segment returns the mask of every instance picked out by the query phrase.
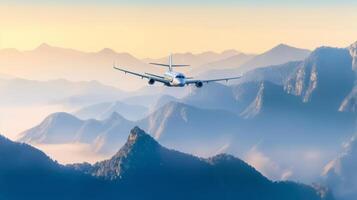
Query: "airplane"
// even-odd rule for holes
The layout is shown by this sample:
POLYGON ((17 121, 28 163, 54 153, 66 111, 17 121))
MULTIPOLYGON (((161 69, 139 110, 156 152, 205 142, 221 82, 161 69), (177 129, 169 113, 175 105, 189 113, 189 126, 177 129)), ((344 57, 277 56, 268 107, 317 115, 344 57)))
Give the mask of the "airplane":
POLYGON ((180 64, 173 64, 172 59, 172 53, 169 57, 169 64, 155 63, 148 63, 153 65, 160 66, 168 67, 168 71, 163 74, 165 75, 162 76, 150 73, 145 73, 143 74, 130 71, 120 68, 116 67, 114 63, 113 68, 115 69, 124 72, 125 74, 129 74, 137 76, 142 78, 143 79, 148 79, 148 84, 152 86, 155 82, 159 82, 162 83, 166 86, 171 87, 182 87, 191 85, 195 85, 198 89, 202 87, 204 83, 223 81, 229 82, 228 81, 230 80, 237 79, 241 78, 241 76, 225 78, 204 80, 194 79, 191 77, 186 77, 183 73, 177 72, 174 71, 173 68, 180 67, 185 67, 190 65, 180 64))

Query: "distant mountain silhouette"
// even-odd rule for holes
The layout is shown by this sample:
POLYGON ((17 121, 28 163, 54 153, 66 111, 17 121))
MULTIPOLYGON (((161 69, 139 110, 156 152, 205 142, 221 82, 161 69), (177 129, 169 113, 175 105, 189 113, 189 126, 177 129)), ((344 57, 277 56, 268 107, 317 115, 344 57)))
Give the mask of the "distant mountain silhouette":
POLYGON ((309 50, 296 48, 284 44, 280 44, 275 47, 261 54, 256 56, 239 67, 241 71, 246 71, 257 68, 271 65, 275 65, 282 64, 292 61, 296 61, 303 60, 307 57, 309 56, 310 52, 309 50))
POLYGON ((202 73, 209 70, 219 70, 226 69, 237 68, 251 59, 254 58, 255 55, 251 54, 248 54, 241 53, 225 58, 220 58, 222 59, 218 60, 211 62, 205 63, 198 67, 193 69, 190 73, 195 74, 202 73))
POLYGON ((294 62, 289 62, 284 64, 278 65, 269 66, 256 69, 246 72, 242 78, 235 81, 234 83, 238 84, 248 82, 262 82, 264 81, 271 82, 278 85, 284 85, 289 79, 292 74, 294 74, 298 67, 301 63, 303 61, 296 61, 294 62))
POLYGON ((0 79, 0 100, 0 104, 4 106, 7 105, 22 105, 54 105, 56 104, 70 106, 82 106, 99 102, 128 97, 130 93, 126 92, 114 87, 104 85, 96 81, 72 82, 67 80, 61 79, 46 81, 38 81, 15 78, 16 79, 0 79))
POLYGON ((128 132, 133 124, 134 123, 124 118, 115 112, 113 112, 109 117, 101 121, 92 119, 86 120, 81 120, 70 114, 66 113, 53 113, 37 126, 21 133, 18 141, 36 144, 53 144, 72 143, 79 142, 93 145, 94 151, 105 153, 111 153, 116 150, 117 146, 123 144, 126 138, 117 134, 119 133, 128 132))
POLYGON ((82 119, 92 119, 103 120, 107 118, 115 112, 121 115, 130 120, 138 120, 145 117, 147 114, 148 110, 149 109, 143 106, 126 104, 120 101, 115 101, 113 102, 108 102, 91 105, 84 107, 74 112, 73 114, 78 117, 82 119))
MULTIPOLYGON (((128 88, 129 86, 123 83, 130 81, 130 89, 138 88, 146 84, 142 80, 122 75, 112 69, 113 62, 128 69, 140 72, 145 71, 149 71, 155 73, 162 73, 162 68, 154 67, 146 64, 150 62, 167 62, 167 57, 156 59, 138 59, 127 53, 118 53, 111 49, 105 48, 96 52, 84 52, 72 49, 56 47, 44 43, 32 50, 26 51, 19 51, 15 49, 4 49, 0 50, 0 61, 1 73, 14 75, 28 79, 36 79, 40 80, 57 79, 61 78, 73 81, 79 81, 98 80, 106 84, 118 86, 121 88, 128 88)), ((242 53, 232 50, 224 51, 220 53, 210 52, 205 52, 197 54, 189 53, 179 53, 173 54, 175 62, 189 64, 193 67, 181 69, 185 72, 203 73, 208 70, 238 67, 244 71, 258 67, 280 64, 290 61, 299 60, 303 60, 310 51, 287 46, 282 44, 260 55, 255 56, 242 53)))
MULTIPOLYGON (((0 50, 0 65, 2 73, 14 75, 28 79, 42 80, 57 79, 66 79, 72 81, 83 81, 96 80, 109 85, 124 86, 122 81, 118 81, 119 79, 128 80, 132 80, 124 76, 122 78, 118 78, 119 74, 113 70, 112 66, 115 61, 118 65, 125 66, 132 70, 140 71, 149 66, 145 63, 127 53, 118 53, 110 49, 106 48, 97 52, 84 52, 71 49, 51 46, 47 44, 41 44, 40 46, 32 50, 26 51, 19 51, 11 49, 0 50)), ((133 79, 131 82, 134 88, 138 88, 142 83, 139 79, 133 79)), ((151 70, 153 71, 159 72, 155 68, 151 70)))
MULTIPOLYGON (((115 86, 128 90, 137 89, 147 84, 146 81, 122 74, 112 69, 114 63, 119 66, 122 66, 129 70, 140 72, 162 73, 163 68, 159 67, 155 67, 148 64, 150 62, 168 62, 168 58, 156 59, 138 59, 128 53, 119 53, 109 48, 105 48, 96 52, 85 52, 67 48, 61 48, 44 43, 34 49, 27 51, 19 51, 15 49, 4 49, 0 50, 0 63, 1 73, 13 75, 27 79, 43 80, 60 79, 66 79, 72 81, 84 81, 97 80, 105 84, 115 86)), ((236 55, 240 52, 233 50, 228 50, 221 53, 209 52, 205 52, 198 54, 187 53, 181 54, 174 54, 174 62, 184 62, 193 66, 181 69, 186 73, 191 69, 206 63, 236 55)))
POLYGON ((21 136, 18 141, 32 143, 64 143, 69 142, 74 140, 76 136, 76 131, 79 130, 83 123, 83 121, 69 114, 65 113, 54 113, 47 117, 39 125, 20 134, 21 136))
MULTIPOLYGON (((228 58, 239 54, 241 53, 235 50, 227 50, 220 53, 209 51, 201 53, 195 54, 189 52, 185 53, 176 53, 172 54, 174 61, 174 62, 179 64, 182 63, 191 65, 194 68, 196 68, 207 63, 209 63, 220 60, 228 58)), ((157 59, 151 59, 149 58, 142 60, 147 63, 153 62, 166 63, 168 62, 168 55, 164 57, 157 59)))
MULTIPOLYGON (((248 76, 243 76, 243 79, 258 78, 259 81, 263 78, 262 76, 265 72, 267 75, 267 80, 277 83, 278 79, 282 78, 281 75, 285 75, 288 69, 294 68, 298 61, 301 61, 308 57, 311 51, 303 49, 300 49, 283 44, 281 44, 261 54, 254 56, 245 62, 238 65, 238 62, 229 64, 232 65, 236 65, 230 69, 223 69, 217 68, 206 71, 201 72, 199 76, 205 78, 211 77, 215 77, 236 76, 244 73, 244 74, 248 76), (264 68, 263 70, 259 71, 259 68, 264 68)), ((236 84, 246 80, 236 80, 231 82, 236 84)), ((227 61, 230 61, 228 59, 222 63, 228 65, 227 61)), ((235 61, 234 56, 231 61, 235 61)))

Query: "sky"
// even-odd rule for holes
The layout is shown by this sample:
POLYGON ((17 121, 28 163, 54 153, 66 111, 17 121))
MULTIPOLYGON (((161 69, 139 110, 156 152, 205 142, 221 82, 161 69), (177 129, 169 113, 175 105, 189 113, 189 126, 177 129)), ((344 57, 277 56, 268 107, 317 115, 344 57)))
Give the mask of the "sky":
POLYGON ((0 0, 0 49, 7 48, 16 48, 20 50, 27 50, 32 49, 43 43, 61 47, 72 48, 85 51, 98 51, 106 47, 111 48, 119 52, 128 52, 140 58, 164 56, 171 52, 191 52, 196 53, 210 50, 219 52, 228 49, 235 49, 249 53, 261 53, 278 44, 283 43, 302 48, 312 49, 323 45, 345 47, 357 40, 357 1, 345 0, 336 1, 328 0, 317 0, 312 3, 306 0, 294 1, 271 0, 257 1, 224 0, 220 1, 212 0, 183 0, 179 1, 159 0, 150 1, 140 0, 104 0, 100 1, 94 0, 86 1, 82 0, 72 1, 67 0, 57 1, 33 0, 0 0))

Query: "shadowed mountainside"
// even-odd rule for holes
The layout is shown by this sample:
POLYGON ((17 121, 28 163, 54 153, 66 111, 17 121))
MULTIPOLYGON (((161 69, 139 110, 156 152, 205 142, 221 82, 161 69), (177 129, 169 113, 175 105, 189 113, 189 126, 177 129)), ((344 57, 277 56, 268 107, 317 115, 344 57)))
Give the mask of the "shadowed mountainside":
POLYGON ((40 151, 26 144, 15 143, 0 136, 0 197, 5 199, 14 200, 26 198, 39 200, 44 199, 115 199, 119 197, 127 199, 140 199, 144 198, 155 199, 235 199, 240 198, 247 199, 267 199, 326 200, 334 199, 330 194, 323 196, 310 186, 288 182, 274 182, 270 181, 249 165, 233 156, 222 154, 206 159, 199 158, 163 147, 141 129, 135 127, 130 133, 126 143, 112 158, 92 165, 84 163, 62 166, 53 161, 40 151), (141 192, 136 192, 139 187, 141 192))

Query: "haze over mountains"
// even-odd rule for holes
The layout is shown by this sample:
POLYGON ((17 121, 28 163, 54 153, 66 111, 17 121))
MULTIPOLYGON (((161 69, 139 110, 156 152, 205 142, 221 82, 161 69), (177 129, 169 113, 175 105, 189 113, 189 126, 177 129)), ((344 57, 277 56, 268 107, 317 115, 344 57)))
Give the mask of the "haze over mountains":
MULTIPOLYGON (((251 70, 242 77, 236 85, 209 84, 202 88, 191 88, 189 93, 181 98, 177 98, 165 95, 156 99, 148 107, 147 117, 141 119, 137 118, 132 121, 117 122, 127 130, 134 124, 139 125, 150 132, 154 137, 164 144, 182 151, 204 156, 211 155, 218 151, 230 152, 243 156, 259 143, 259 149, 273 160, 278 160, 283 169, 278 176, 274 175, 278 179, 285 171, 294 166, 292 177, 304 181, 313 181, 327 162, 336 155, 342 142, 349 138, 355 129, 355 118, 352 112, 339 112, 352 90, 355 78, 352 69, 352 58, 348 49, 343 49, 322 47, 315 50, 305 60, 293 62, 251 70), (311 163, 310 170, 306 170, 302 163, 288 159, 291 157, 305 157, 305 161, 311 163), (289 147, 295 147, 300 150, 290 151, 285 149, 289 147)), ((123 138, 115 134, 109 134, 100 129, 91 133, 96 136, 88 140, 100 152, 114 153, 115 147, 122 144, 123 138)), ((38 139, 32 137, 30 133, 41 133, 39 138, 45 138, 54 133, 45 129, 34 128, 30 132, 26 131, 22 135, 29 135, 28 140, 21 140, 37 143, 38 139)), ((106 113, 106 106, 91 113, 106 113)), ((115 110, 125 118, 125 109, 115 110)), ((48 120, 44 120, 45 124, 53 124, 48 120)), ((78 142, 73 139, 66 142, 78 142)), ((104 116, 109 116, 113 109, 104 116)), ((61 127, 57 133, 61 135, 61 127)), ((77 130, 71 134, 76 135, 77 130)), ((146 96, 141 97, 145 100, 146 96)), ((48 125, 43 127, 52 127, 48 125)))
POLYGON ((113 153, 115 151, 112 145, 119 146, 123 144, 125 137, 117 134, 128 132, 134 124, 133 122, 127 120, 116 113, 111 114, 107 119, 100 121, 92 119, 86 120, 81 120, 67 113, 54 113, 46 118, 41 124, 21 134, 19 140, 24 142, 41 144, 52 144, 75 143, 75 142, 82 143, 88 143, 94 145, 94 149, 97 151, 104 151, 104 149, 110 149, 109 153, 113 153))
POLYGON ((311 52, 310 50, 305 49, 301 49, 293 47, 284 44, 280 44, 275 47, 261 54, 256 56, 247 62, 242 65, 241 68, 242 71, 247 71, 253 69, 270 65, 276 65, 285 63, 291 61, 297 61, 305 59, 311 52))
POLYGON ((337 196, 342 199, 351 199, 355 198, 357 194, 356 189, 357 179, 355 171, 357 164, 356 159, 356 138, 354 135, 348 142, 344 144, 342 152, 335 158, 325 166, 323 173, 323 177, 325 182, 330 188, 334 188, 336 195, 337 196))
POLYGON ((253 54, 238 53, 235 55, 233 55, 226 58, 222 58, 222 59, 206 63, 200 65, 200 67, 194 69, 189 73, 198 74, 204 72, 208 70, 221 69, 227 69, 236 68, 249 61, 256 56, 253 54))
MULTIPOLYGON (((176 53, 172 54, 173 58, 175 59, 174 61, 179 64, 181 63, 186 64, 188 64, 196 68, 197 67, 205 64, 227 59, 238 55, 245 55, 235 50, 227 50, 220 53, 216 53, 211 51, 209 51, 197 54, 193 54, 188 52, 186 53, 176 53)), ((164 55, 166 56, 158 59, 153 59, 147 58, 142 60, 146 63, 154 62, 163 63, 167 63, 168 59, 168 55, 164 55)))
POLYGON ((318 188, 291 182, 273 182, 263 176, 252 167, 241 160, 229 155, 222 154, 206 159, 196 157, 165 148, 140 129, 136 127, 132 129, 124 146, 110 159, 92 165, 88 164, 78 164, 63 166, 53 161, 40 151, 26 144, 15 143, 0 136, 0 159, 1 163, 0 172, 0 193, 2 198, 9 199, 23 199, 24 197, 34 199, 71 199, 75 198, 96 199, 115 199, 119 197, 127 199, 140 199, 144 198, 161 199, 215 199, 219 198, 228 199, 242 198, 247 199, 266 199, 329 200, 335 199, 328 191, 318 188), (15 192, 20 188, 22 192, 15 192))
MULTIPOLYGON (((21 133, 21 141, 36 145, 59 144, 88 144, 97 154, 112 155, 126 142, 126 134, 133 126, 137 125, 148 131, 151 136, 167 147, 205 157, 225 152, 231 153, 244 159, 266 176, 275 180, 296 180, 307 183, 323 180, 333 191, 338 198, 352 200, 356 190, 354 186, 356 182, 352 175, 347 178, 355 165, 353 150, 348 150, 340 156, 341 144, 352 139, 356 129, 356 79, 355 75, 356 65, 356 43, 347 48, 320 47, 311 52, 295 49, 300 55, 300 61, 286 55, 264 66, 254 65, 253 69, 246 72, 241 79, 229 84, 212 83, 200 88, 193 87, 168 89, 160 87, 144 88, 134 92, 124 92, 119 89, 97 83, 87 82, 79 84, 65 81, 59 86, 44 87, 48 93, 43 93, 32 100, 30 95, 37 86, 28 88, 29 102, 39 102, 43 104, 49 102, 71 106, 75 109, 70 112, 53 113, 36 126, 21 133), (326 167, 324 178, 319 177, 326 167), (77 91, 72 85, 80 84, 77 91), (351 186, 344 191, 344 184, 351 186), (336 160, 331 164, 326 166, 331 160, 336 160), (54 91, 50 88, 60 88, 54 91)), ((112 180, 119 168, 108 170, 101 167, 121 163, 121 159, 114 161, 110 160, 96 165, 77 165, 87 173, 100 177, 108 175, 112 180)), ((8 95, 3 101, 11 104, 20 99, 9 91, 13 86, 6 88, 6 84, 17 81, 11 79, 3 80, 4 94, 8 95)), ((233 69, 217 70, 203 73, 231 74, 238 72, 243 65, 233 69)), ((235 60, 241 53, 230 51, 233 55, 222 60, 235 60)), ((285 49, 288 53, 291 47, 280 45, 273 50, 285 49)), ((203 61, 199 59, 192 53, 189 57, 198 63, 203 61)), ((210 54, 214 60, 223 54, 210 54)), ((26 90, 25 83, 17 91, 26 90)), ((38 82, 45 85, 56 81, 38 82)), ((262 55, 252 56, 249 62, 262 55)), ((184 59, 186 54, 180 54, 180 59, 184 59)), ((197 70, 206 65, 202 63, 197 70)), ((213 65, 207 65, 208 70, 213 65)), ((209 63, 221 62, 217 60, 209 63)))
POLYGON ((0 127, 1 131, 11 138, 15 138, 16 133, 35 125, 52 112, 61 111, 71 112, 84 106, 123 98, 130 96, 130 93, 121 90, 117 88, 101 84, 97 81, 88 81, 76 82, 60 79, 46 81, 30 80, 10 77, 6 79, 0 79, 0 107, 1 111, 0 116, 0 127))
POLYGON ((105 102, 87 106, 80 109, 75 112, 74 115, 82 119, 95 119, 102 120, 107 118, 114 113, 117 113, 122 115, 126 117, 127 119, 132 120, 138 120, 144 118, 148 113, 148 108, 140 105, 134 105, 126 104, 122 102, 118 101, 114 101, 116 102, 105 102))
MULTIPOLYGON (((27 51, 20 51, 13 49, 5 49, 0 51, 0 60, 1 72, 14 75, 28 79, 45 80, 63 78, 73 81, 85 81, 98 80, 106 84, 114 85, 118 84, 122 84, 122 81, 118 81, 118 73, 112 69, 113 62, 119 62, 121 66, 126 66, 130 69, 134 69, 142 71, 146 64, 126 53, 117 53, 112 50, 107 48, 97 52, 90 53, 78 51, 77 50, 54 47, 47 44, 43 44, 33 50, 27 51)), ((132 87, 136 88, 134 83, 132 87)), ((128 80, 123 77, 123 80, 128 80)))
MULTIPOLYGON (((305 59, 312 51, 305 49, 301 49, 293 47, 283 44, 279 44, 273 48, 261 54, 252 57, 244 62, 240 63, 232 57, 231 58, 232 63, 228 64, 226 59, 221 62, 217 62, 216 65, 219 66, 223 66, 236 65, 233 67, 228 67, 232 69, 223 69, 219 68, 211 69, 210 71, 204 72, 202 76, 207 76, 212 75, 219 76, 225 76, 235 74, 239 74, 247 72, 251 70, 272 65, 278 65, 293 61, 299 61, 305 59)), ((238 55, 234 57, 241 56, 238 55)))
MULTIPOLYGON (((157 59, 138 59, 127 53, 119 53, 107 48, 97 52, 83 52, 71 49, 55 47, 45 43, 32 50, 22 51, 14 49, 0 49, 0 69, 1 77, 0 84, 2 97, 0 106, 2 110, 0 114, 0 127, 10 138, 15 138, 16 133, 40 122, 41 118, 55 111, 74 112, 84 106, 119 100, 127 104, 136 104, 150 108, 155 104, 159 94, 177 97, 183 97, 190 93, 190 88, 163 88, 159 85, 155 87, 147 87, 147 82, 121 73, 112 69, 113 62, 128 69, 140 72, 151 72, 160 74, 164 72, 165 68, 148 65, 148 61, 163 61, 167 62, 167 58, 157 59), (26 121, 25 123, 14 125, 17 120, 26 121), (123 92, 144 87, 145 88, 132 92, 123 92), (39 110, 38 114, 32 116, 35 110, 39 110)), ((188 72, 188 76, 197 74, 212 69, 219 69, 229 67, 236 67, 238 63, 243 63, 253 58, 255 55, 249 55, 233 50, 229 50, 219 53, 209 51, 197 54, 187 53, 176 54, 174 60, 192 65, 187 68, 179 68, 184 72, 188 72), (223 65, 219 64, 222 59, 223 65)), ((215 74, 211 74, 209 78, 214 78, 215 74)), ((225 74, 216 74, 218 78, 225 74)))
MULTIPOLYGON (((141 72, 163 73, 166 69, 160 67, 147 65, 150 62, 159 62, 168 63, 168 57, 157 59, 139 59, 127 53, 118 53, 108 48, 103 49, 97 52, 83 52, 71 49, 54 47, 44 43, 32 50, 28 51, 19 51, 15 49, 6 49, 0 50, 0 72, 27 79, 45 80, 54 79, 67 79, 73 81, 86 81, 97 80, 105 84, 116 86, 125 90, 131 90, 141 88, 145 83, 139 79, 133 79, 117 72, 112 69, 113 62, 120 66, 130 70, 141 72), (128 82, 132 84, 124 84, 128 82)), ((189 64, 193 67, 180 69, 184 72, 192 71, 196 75, 212 69, 216 69, 235 68, 241 65, 250 66, 249 69, 274 64, 281 64, 288 61, 295 60, 300 60, 306 57, 309 51, 298 49, 284 45, 280 45, 260 55, 249 55, 232 50, 223 51, 222 53, 208 52, 197 54, 188 53, 174 54, 174 62, 189 64), (280 54, 283 50, 284 54, 280 54)))
POLYGON ((14 79, 0 79, 0 94, 2 97, 0 101, 1 106, 8 106, 39 105, 53 105, 57 104, 69 106, 79 106, 90 105, 97 102, 109 101, 109 100, 127 97, 128 93, 124 92, 117 88, 104 85, 96 81, 84 82, 73 82, 61 79, 46 81, 27 80, 25 79, 16 78, 14 79))

